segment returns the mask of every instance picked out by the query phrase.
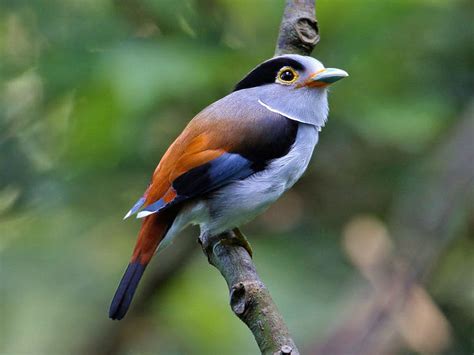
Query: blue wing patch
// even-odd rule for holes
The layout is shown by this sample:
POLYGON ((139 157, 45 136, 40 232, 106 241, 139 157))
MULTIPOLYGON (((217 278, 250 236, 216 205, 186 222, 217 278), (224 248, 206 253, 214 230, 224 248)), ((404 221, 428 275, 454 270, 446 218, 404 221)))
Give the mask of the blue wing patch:
POLYGON ((161 199, 149 205, 137 214, 137 218, 142 218, 170 207, 175 204, 202 195, 232 182, 246 178, 256 172, 253 162, 236 153, 224 153, 223 155, 207 163, 188 171, 177 178, 172 184, 177 194, 176 198, 172 202, 166 203, 161 199))
POLYGON ((135 213, 142 207, 145 202, 145 197, 141 197, 128 212, 124 217, 123 219, 126 219, 135 213))
POLYGON ((227 184, 232 181, 240 180, 249 176, 256 171, 252 168, 253 163, 239 154, 233 153, 225 153, 219 157, 201 166, 195 168, 177 178, 172 185, 177 192, 178 196, 183 195, 190 198, 203 194, 227 184))

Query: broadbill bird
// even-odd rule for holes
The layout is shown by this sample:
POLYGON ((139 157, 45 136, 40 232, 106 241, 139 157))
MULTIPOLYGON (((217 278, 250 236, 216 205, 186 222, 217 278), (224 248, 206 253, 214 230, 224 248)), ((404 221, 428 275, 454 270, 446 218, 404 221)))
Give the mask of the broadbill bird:
POLYGON ((115 294, 109 310, 109 318, 122 319, 130 306, 134 293, 146 267, 155 253, 167 246, 180 231, 189 224, 198 224, 202 232, 213 236, 232 229, 242 240, 242 245, 251 251, 238 227, 254 218, 274 202, 300 178, 308 166, 320 132, 328 117, 328 86, 348 75, 344 70, 325 68, 321 62, 309 56, 293 55, 284 55, 269 59, 256 67, 239 82, 231 93, 208 106, 194 117, 166 152, 154 172, 150 183, 144 194, 124 217, 135 214, 143 221, 131 259, 115 294))

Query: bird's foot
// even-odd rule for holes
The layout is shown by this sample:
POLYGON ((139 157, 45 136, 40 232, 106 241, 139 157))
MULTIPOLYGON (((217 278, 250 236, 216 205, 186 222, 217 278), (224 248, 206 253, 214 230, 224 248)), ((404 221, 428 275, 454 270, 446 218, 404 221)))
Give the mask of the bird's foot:
POLYGON ((253 252, 251 246, 247 239, 243 234, 238 228, 234 228, 231 232, 225 232, 219 235, 213 236, 205 233, 200 235, 198 241, 201 245, 210 262, 210 256, 213 252, 213 248, 219 243, 223 245, 235 245, 243 247, 248 253, 252 258, 253 252))
POLYGON ((234 235, 234 237, 226 239, 225 238, 222 242, 227 243, 225 244, 237 245, 242 247, 247 251, 251 258, 252 256, 253 258, 253 251, 249 242, 245 236, 239 229, 240 228, 234 228, 232 231, 234 235))

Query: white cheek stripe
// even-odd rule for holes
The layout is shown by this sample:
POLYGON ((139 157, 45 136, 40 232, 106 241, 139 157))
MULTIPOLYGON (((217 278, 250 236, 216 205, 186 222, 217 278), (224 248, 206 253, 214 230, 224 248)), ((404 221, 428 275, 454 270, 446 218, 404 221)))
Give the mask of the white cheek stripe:
POLYGON ((263 102, 259 99, 258 98, 258 103, 270 111, 274 113, 276 113, 286 117, 289 119, 299 122, 307 124, 310 124, 316 127, 319 132, 320 132, 322 128, 319 126, 303 121, 293 116, 291 116, 278 110, 271 107, 263 102))

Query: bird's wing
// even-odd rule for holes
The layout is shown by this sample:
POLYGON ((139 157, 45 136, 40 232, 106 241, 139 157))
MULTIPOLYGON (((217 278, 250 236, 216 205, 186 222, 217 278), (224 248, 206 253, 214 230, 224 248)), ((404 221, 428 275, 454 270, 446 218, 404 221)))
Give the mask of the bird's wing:
POLYGON ((153 175, 152 181, 144 195, 130 210, 126 217, 137 212, 139 218, 161 211, 186 200, 203 195, 218 188, 237 180, 243 179, 263 169, 268 162, 287 153, 295 140, 298 124, 280 115, 265 111, 263 116, 244 121, 239 117, 217 117, 211 113, 204 112, 193 119, 164 155, 153 175))
MULTIPOLYGON (((143 210, 138 213, 138 219, 163 210, 178 203, 204 194, 227 184, 233 181, 243 179, 251 175, 256 171, 252 166, 252 162, 238 154, 225 152, 218 150, 206 150, 202 152, 206 157, 211 156, 217 156, 217 157, 191 169, 178 176, 171 182, 169 187, 163 196, 154 202, 146 206, 143 210)), ((189 158, 193 161, 200 159, 198 152, 196 155, 189 158)), ((178 164, 177 169, 181 170, 181 166, 178 164)))

